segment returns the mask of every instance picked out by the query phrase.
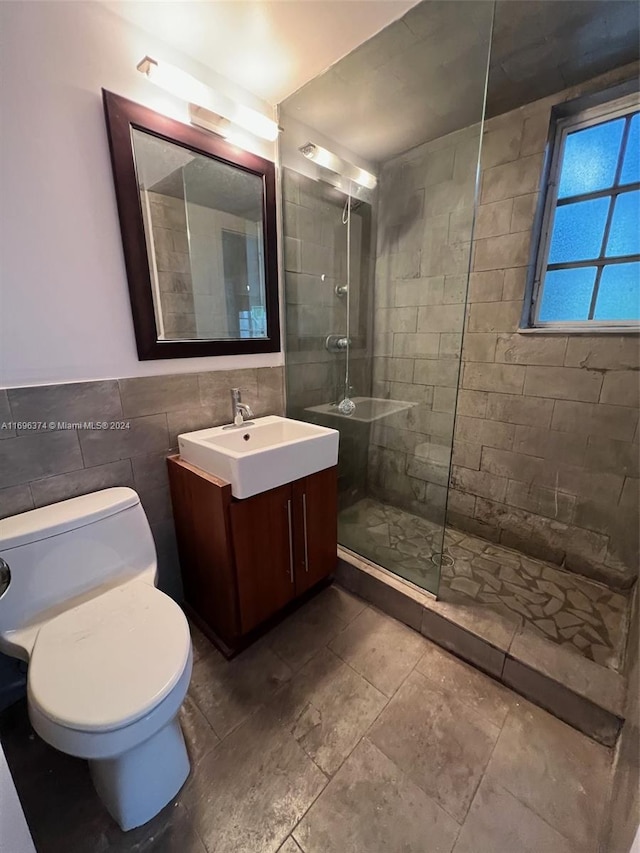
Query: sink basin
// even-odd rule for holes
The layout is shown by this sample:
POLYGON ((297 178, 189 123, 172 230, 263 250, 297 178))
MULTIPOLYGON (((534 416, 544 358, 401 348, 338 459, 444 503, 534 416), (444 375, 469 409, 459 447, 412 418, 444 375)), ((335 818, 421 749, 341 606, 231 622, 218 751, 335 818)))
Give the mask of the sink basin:
POLYGON ((230 483, 234 498, 246 498, 298 479, 337 464, 339 434, 336 430, 277 416, 269 416, 255 419, 240 426, 216 427, 178 435, 179 455, 187 462, 230 483))

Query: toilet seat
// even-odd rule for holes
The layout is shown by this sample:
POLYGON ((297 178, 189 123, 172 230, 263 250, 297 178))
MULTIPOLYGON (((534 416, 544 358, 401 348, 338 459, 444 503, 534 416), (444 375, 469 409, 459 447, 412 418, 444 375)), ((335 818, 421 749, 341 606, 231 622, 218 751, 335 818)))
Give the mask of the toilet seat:
POLYGON ((152 712, 176 687, 190 662, 191 644, 188 624, 183 612, 175 602, 151 585, 140 581, 134 581, 106 592, 54 618, 40 629, 33 648, 28 671, 29 703, 33 710, 54 723, 77 732, 108 732, 128 726, 152 712))

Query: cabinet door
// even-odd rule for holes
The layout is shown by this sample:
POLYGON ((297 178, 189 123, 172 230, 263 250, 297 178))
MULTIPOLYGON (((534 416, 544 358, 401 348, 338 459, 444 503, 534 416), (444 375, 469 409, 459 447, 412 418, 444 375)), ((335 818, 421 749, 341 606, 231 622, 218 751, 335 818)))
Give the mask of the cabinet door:
POLYGON ((337 560, 337 468, 333 467, 319 472, 293 483, 294 509, 296 595, 300 594, 335 571, 337 560))
POLYGON ((295 593, 293 554, 293 511, 291 485, 286 485, 252 497, 231 503, 231 522, 237 573, 240 619, 243 633, 248 632, 275 613, 291 600, 295 593))

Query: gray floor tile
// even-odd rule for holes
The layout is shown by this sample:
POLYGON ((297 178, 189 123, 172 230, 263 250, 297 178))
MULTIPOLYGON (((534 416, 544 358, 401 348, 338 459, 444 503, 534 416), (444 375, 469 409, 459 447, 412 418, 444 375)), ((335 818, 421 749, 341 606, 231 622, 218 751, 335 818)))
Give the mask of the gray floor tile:
POLYGON ((205 655, 215 650, 215 648, 209 639, 192 623, 189 624, 191 636, 194 663, 205 655))
POLYGON ((366 608, 366 602, 343 589, 335 583, 317 595, 317 601, 341 618, 346 626, 366 608))
POLYGON ((193 825, 192 817, 180 802, 171 802, 158 817, 149 824, 127 833, 120 832, 117 838, 111 839, 107 849, 109 853, 209 853, 193 825), (154 826, 159 817, 162 817, 162 822, 154 826))
POLYGON ((428 643, 425 652, 415 668, 445 692, 450 692, 459 700, 498 727, 502 726, 513 703, 513 694, 498 683, 433 643, 428 643))
POLYGON ((225 660, 215 648, 201 657, 194 665, 189 692, 219 737, 224 738, 270 697, 291 675, 291 669, 261 641, 230 661, 225 660))
POLYGON ((313 627, 325 638, 341 628, 342 652, 352 666, 323 645, 294 676, 265 638, 229 663, 199 633, 195 632, 196 661, 191 689, 180 716, 193 768, 180 795, 149 823, 125 835, 112 821, 92 787, 86 763, 51 748, 33 733, 24 701, 0 714, 0 737, 39 853, 264 853, 427 853, 452 851, 458 824, 466 819, 454 853, 594 853, 608 782, 610 752, 490 680, 399 624, 338 591, 328 591, 317 598, 316 615, 307 622, 306 633, 291 627, 288 641, 294 656, 296 636, 307 640, 302 660, 318 642, 313 627), (403 682, 390 700, 370 682, 379 681, 389 690, 403 682), (501 734, 498 728, 511 701, 501 734), (214 728, 227 737, 220 742, 214 728))
POLYGON ((293 837, 289 837, 285 842, 279 849, 278 853, 301 853, 301 849, 294 839, 293 837))
MULTIPOLYGON (((33 732, 28 719, 26 702, 19 702, 0 716, 0 732, 3 746, 38 853, 135 853, 207 853, 186 809, 179 803, 180 795, 146 824, 125 833, 115 824, 96 793, 85 761, 67 755, 49 746, 33 732)), ((187 727, 184 734, 189 752, 193 754, 192 731, 187 727)), ((192 764, 192 776, 198 772, 192 764)), ((0 849, 5 852, 0 839, 0 849)))
POLYGON ((187 784, 182 799, 191 815, 195 829, 203 840, 209 853, 275 853, 297 823, 327 783, 327 779, 288 732, 261 713, 257 713, 247 720, 202 760, 197 772, 187 784))
POLYGON ((387 698, 328 649, 322 649, 289 683, 279 690, 267 709, 291 732, 305 751, 325 773, 333 774, 353 749, 386 704, 387 698))
POLYGON ((511 711, 503 728, 487 771, 488 777, 498 783, 564 835, 577 843, 583 853, 595 850, 605 802, 611 752, 552 716, 522 700, 511 711))
POLYGON ((580 853, 579 848, 563 836, 507 791, 485 778, 482 782, 475 797, 454 849, 454 853, 479 853, 479 851, 491 851, 491 853, 580 853))
POLYGON ((452 693, 443 691, 419 672, 413 671, 370 730, 369 738, 418 785, 460 823, 464 820, 477 786, 487 765, 500 732, 499 728, 458 700, 452 693))
POLYGON ((368 608, 359 614, 353 622, 330 643, 330 648, 365 678, 387 696, 391 696, 413 668, 424 652, 426 640, 411 629, 377 611, 368 608))
POLYGON ((406 853, 450 853, 458 831, 456 822, 406 776, 396 765, 365 737, 294 831, 294 836, 306 853, 388 853, 395 851, 406 853))
POLYGON ((191 696, 187 695, 179 714, 179 718, 187 745, 192 767, 196 766, 202 758, 219 742, 219 738, 214 731, 204 715, 200 710, 191 696))
POLYGON ((331 586, 312 599, 272 631, 267 638, 268 645, 294 670, 299 669, 313 657, 317 651, 328 643, 365 608, 365 604, 354 596, 336 586, 331 586))

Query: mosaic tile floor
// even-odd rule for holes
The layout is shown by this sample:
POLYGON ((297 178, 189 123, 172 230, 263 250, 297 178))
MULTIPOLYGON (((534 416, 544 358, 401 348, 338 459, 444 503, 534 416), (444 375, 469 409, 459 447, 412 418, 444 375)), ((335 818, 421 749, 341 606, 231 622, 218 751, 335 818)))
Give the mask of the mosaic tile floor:
POLYGON ((443 527, 398 508, 366 497, 357 503, 339 513, 339 542, 345 547, 390 570, 434 594, 438 591, 439 569, 430 559, 432 555, 443 550, 443 527))
MULTIPOLYGON (((440 596, 454 602, 458 600, 468 606, 470 601, 500 611, 518 615, 526 625, 540 635, 609 668, 619 670, 622 664, 628 620, 628 598, 602 585, 549 564, 460 531, 446 529, 444 551, 454 558, 454 566, 442 566, 440 596)), ((339 530, 341 544, 432 592, 437 590, 438 570, 430 561, 431 555, 442 549, 442 531, 438 525, 397 508, 367 498, 340 513, 339 530)))

